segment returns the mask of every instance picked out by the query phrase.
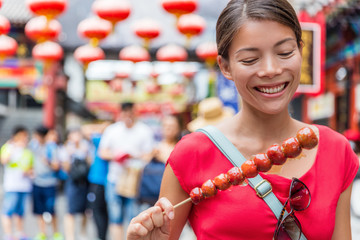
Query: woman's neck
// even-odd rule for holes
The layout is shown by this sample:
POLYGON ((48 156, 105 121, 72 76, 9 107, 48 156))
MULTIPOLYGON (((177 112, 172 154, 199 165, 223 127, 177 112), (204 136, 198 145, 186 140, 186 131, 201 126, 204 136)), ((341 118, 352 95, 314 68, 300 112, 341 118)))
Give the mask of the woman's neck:
POLYGON ((300 123, 292 118, 291 117, 286 109, 278 114, 265 114, 255 110, 251 109, 243 109, 238 115, 238 122, 237 127, 239 131, 236 131, 243 135, 255 138, 256 139, 260 139, 264 142, 272 142, 276 140, 283 140, 295 134, 300 123))

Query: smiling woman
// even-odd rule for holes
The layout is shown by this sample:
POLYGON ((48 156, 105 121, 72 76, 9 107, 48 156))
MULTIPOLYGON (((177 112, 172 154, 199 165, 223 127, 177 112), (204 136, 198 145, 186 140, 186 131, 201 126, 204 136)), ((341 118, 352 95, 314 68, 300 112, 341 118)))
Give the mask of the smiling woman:
POLYGON ((227 58, 223 57, 219 57, 219 63, 225 77, 234 81, 243 101, 242 108, 252 107, 260 109, 264 112, 271 114, 279 113, 290 102, 299 84, 300 79, 301 61, 301 50, 298 46, 295 33, 291 28, 277 22, 265 20, 267 21, 248 21, 243 24, 240 31, 235 36, 228 48, 227 58), (268 29, 278 29, 270 35, 266 37, 268 41, 263 41, 263 34, 268 29))
MULTIPOLYGON (((271 183, 265 195, 257 195, 259 186, 252 188, 251 184, 244 186, 233 186, 227 191, 220 191, 215 198, 210 198, 195 205, 188 203, 174 210, 174 205, 188 198, 192 189, 230 169, 232 164, 203 132, 195 132, 188 135, 179 142, 170 156, 165 170, 161 187, 160 198, 154 206, 141 213, 131 221, 128 230, 128 240, 143 239, 178 239, 184 225, 188 219, 198 239, 257 239, 297 239, 306 239, 329 240, 351 239, 350 216, 350 202, 351 184, 359 167, 359 162, 346 139, 338 133, 324 126, 307 124, 293 119, 288 111, 288 106, 299 84, 302 58, 302 48, 301 29, 295 11, 286 0, 231 0, 220 15, 217 24, 218 64, 224 76, 234 82, 242 100, 241 111, 234 116, 215 125, 245 158, 252 164, 256 166, 253 155, 261 153, 265 159, 267 147, 295 135, 299 129, 306 127, 314 131, 320 143, 312 149, 305 149, 301 156, 287 155, 292 161, 286 161, 279 170, 271 168, 268 173, 259 173, 265 182, 271 183), (280 202, 281 208, 296 211, 296 218, 286 214, 282 219, 293 219, 292 226, 298 226, 294 234, 284 221, 277 221, 281 211, 273 211, 265 203, 267 196, 274 195, 280 202), (310 196, 311 191, 311 204, 306 208, 297 208, 291 199, 295 200, 299 196, 310 196), (308 193, 300 194, 305 188, 308 193), (282 234, 274 234, 276 230, 282 234)), ((289 145, 300 145, 293 138, 289 145)), ((287 150, 282 147, 281 151, 285 154, 287 150)))

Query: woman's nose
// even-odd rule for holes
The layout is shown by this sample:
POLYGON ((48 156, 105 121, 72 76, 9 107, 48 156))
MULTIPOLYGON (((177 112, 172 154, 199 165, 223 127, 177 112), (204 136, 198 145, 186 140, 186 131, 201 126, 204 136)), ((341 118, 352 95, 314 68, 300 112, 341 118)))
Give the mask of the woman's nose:
POLYGON ((280 65, 277 60, 273 57, 272 56, 268 56, 263 59, 263 63, 261 64, 261 68, 258 72, 258 76, 261 77, 265 77, 272 78, 282 73, 282 69, 280 65))

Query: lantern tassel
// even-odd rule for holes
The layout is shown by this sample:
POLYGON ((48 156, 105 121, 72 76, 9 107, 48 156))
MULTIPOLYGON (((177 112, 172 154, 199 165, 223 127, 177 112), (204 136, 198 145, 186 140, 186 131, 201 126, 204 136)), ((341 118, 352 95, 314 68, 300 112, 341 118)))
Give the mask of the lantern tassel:
POLYGON ((99 44, 99 39, 97 38, 91 38, 90 41, 90 45, 93 47, 97 47, 99 44))

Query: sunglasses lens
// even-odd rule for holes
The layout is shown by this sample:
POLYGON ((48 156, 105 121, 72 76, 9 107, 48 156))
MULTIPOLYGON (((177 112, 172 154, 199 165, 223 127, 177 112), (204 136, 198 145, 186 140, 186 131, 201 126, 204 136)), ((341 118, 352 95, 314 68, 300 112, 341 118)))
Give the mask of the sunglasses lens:
POLYGON ((275 238, 277 240, 299 240, 301 235, 300 224, 296 218, 291 215, 289 215, 284 219, 278 229, 277 234, 275 238))
POLYGON ((307 187, 301 182, 297 180, 295 180, 291 186, 291 194, 289 202, 290 202, 290 206, 295 210, 297 211, 301 211, 305 209, 309 206, 310 200, 310 193, 307 187))

